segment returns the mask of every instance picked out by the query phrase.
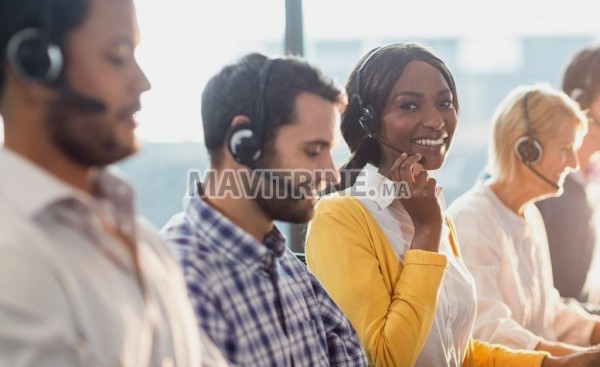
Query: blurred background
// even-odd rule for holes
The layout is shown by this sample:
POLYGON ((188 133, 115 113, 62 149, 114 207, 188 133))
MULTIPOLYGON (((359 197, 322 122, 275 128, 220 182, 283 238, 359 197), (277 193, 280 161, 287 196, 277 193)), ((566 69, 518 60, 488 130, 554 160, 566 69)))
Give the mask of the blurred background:
MULTIPOLYGON (((138 135, 144 145, 141 153, 118 166, 137 187, 140 212, 160 228, 181 206, 181 200, 186 190, 188 169, 203 170, 208 167, 201 124, 200 99, 205 82, 224 65, 235 61, 247 52, 256 51, 277 57, 288 50, 305 57, 342 85, 359 58, 374 47, 388 43, 417 41, 427 44, 449 65, 456 79, 461 107, 459 127, 447 164, 434 175, 445 187, 447 204, 470 187, 485 163, 490 119, 496 105, 514 87, 522 83, 547 82, 560 89, 561 74, 570 57, 580 49, 600 39, 599 6, 587 0, 558 1, 506 0, 499 2, 468 0, 455 1, 429 0, 412 1, 372 0, 368 2, 352 0, 222 0, 218 1, 196 0, 139 0, 137 4, 142 41, 136 55, 154 87, 143 96, 138 135)), ((341 164, 349 152, 342 139, 335 152, 336 161, 341 164)))
MULTIPOLYGON (((447 204, 471 187, 485 163, 490 119, 496 104, 516 85, 545 81, 559 89, 563 69, 572 55, 583 47, 600 40, 599 3, 588 0, 509 0, 499 1, 465 0, 372 0, 368 2, 355 0, 138 0, 136 4, 142 40, 136 56, 154 87, 142 97, 143 110, 139 114, 138 136, 144 145, 141 153, 116 166, 137 187, 139 212, 159 228, 175 213, 181 210, 181 201, 187 190, 187 170, 205 170, 209 165, 203 142, 200 112, 200 97, 206 81, 224 65, 235 61, 247 52, 256 51, 275 56, 288 52, 304 56, 342 85, 359 58, 374 47, 390 43, 417 41, 428 45, 448 64, 456 79, 461 107, 459 127, 447 164, 434 175, 445 188, 447 204)), ((342 163, 349 152, 342 139, 334 153, 337 163, 342 163)), ((290 237, 298 245, 298 229, 284 226, 290 237)))

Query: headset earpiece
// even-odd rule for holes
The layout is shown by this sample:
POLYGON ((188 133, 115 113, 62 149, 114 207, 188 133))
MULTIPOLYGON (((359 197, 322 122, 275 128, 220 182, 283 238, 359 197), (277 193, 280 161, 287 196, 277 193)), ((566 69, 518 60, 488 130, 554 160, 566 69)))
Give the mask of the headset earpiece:
MULTIPOLYGON (((391 45, 381 46, 371 51, 364 59, 364 60, 355 73, 355 89, 353 97, 356 99, 359 105, 361 115, 358 120, 359 124, 364 132, 367 134, 368 138, 373 139, 379 143, 396 152, 401 154, 405 153, 402 150, 397 148, 393 145, 385 141, 381 138, 377 136, 378 125, 378 117, 375 108, 372 104, 366 104, 364 103, 360 93, 361 89, 361 79, 362 73, 371 58, 372 58, 381 51, 397 44, 393 44, 391 45)), ((419 162, 423 162, 423 158, 422 160, 419 162)))
POLYGON ((245 123, 240 123, 230 128, 227 136, 228 148, 231 154, 236 161, 251 168, 255 168, 256 162, 261 157, 261 148, 260 144, 257 140, 251 122, 243 122, 245 123))
POLYGON ((526 135, 521 137, 515 142, 514 149, 515 153, 520 160, 524 163, 526 167, 538 177, 556 190, 560 190, 561 186, 559 183, 551 179, 541 172, 536 169, 534 165, 542 160, 543 154, 543 149, 541 143, 535 138, 528 111, 528 97, 532 91, 526 92, 523 98, 523 118, 525 126, 526 135))
POLYGON ((359 123, 364 131, 366 132, 369 137, 373 137, 375 133, 373 128, 373 124, 375 120, 375 111, 373 105, 362 106, 361 104, 360 108, 362 113, 359 119, 359 123))
POLYGON ((528 136, 523 136, 518 139, 515 144, 515 152, 521 161, 522 161, 526 164, 535 164, 542 160, 543 153, 543 149, 541 145, 538 140, 529 138, 528 136))
POLYGON ((535 138, 532 127, 528 111, 528 97, 531 92, 526 92, 523 98, 523 118, 525 127, 526 135, 519 138, 515 143, 514 150, 519 159, 528 165, 532 165, 541 161, 543 154, 543 149, 541 143, 535 138))
POLYGON ((362 73, 371 58, 385 48, 389 47, 389 45, 379 47, 372 50, 370 54, 367 55, 355 74, 355 89, 353 97, 357 99, 361 111, 361 115, 358 122, 367 135, 372 138, 375 137, 376 131, 374 124, 377 119, 374 106, 370 104, 365 105, 360 93, 362 73))
POLYGON ((35 28, 26 28, 14 34, 10 39, 7 46, 7 57, 9 64, 17 75, 22 78, 31 81, 46 84, 53 84, 58 80, 63 68, 63 55, 59 46, 51 42, 42 30, 35 28))
POLYGON ((258 76, 258 97, 256 103, 256 110, 254 114, 255 121, 243 122, 230 127, 226 140, 230 152, 236 161, 253 169, 257 168, 257 161, 261 158, 264 135, 264 131, 266 127, 266 90, 269 73, 273 64, 276 59, 266 59, 259 71, 258 76))

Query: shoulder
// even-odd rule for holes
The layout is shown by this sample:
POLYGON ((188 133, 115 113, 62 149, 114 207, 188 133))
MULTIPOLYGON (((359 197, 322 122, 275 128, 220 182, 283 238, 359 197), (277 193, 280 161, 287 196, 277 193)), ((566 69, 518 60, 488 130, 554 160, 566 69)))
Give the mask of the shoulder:
MULTIPOLYGON (((27 268, 31 262, 43 262, 50 263, 48 255, 53 254, 45 245, 47 239, 38 225, 33 221, 10 212, 6 207, 0 205, 0 260, 13 263, 20 263, 22 267, 27 268)), ((0 265, 0 271, 5 270, 0 265)))
POLYGON ((287 247, 284 252, 279 261, 286 276, 293 278, 296 284, 311 284, 311 287, 313 287, 315 279, 313 274, 309 271, 307 266, 303 262, 299 260, 293 252, 287 247))
POLYGON ((470 219, 479 221, 480 220, 485 220, 490 218, 489 214, 493 214, 495 207, 493 202, 486 191, 490 190, 482 185, 476 185, 451 203, 447 210, 447 213, 452 219, 456 223, 460 222, 462 218, 468 217, 470 219))
POLYGON ((316 207, 319 213, 323 213, 334 212, 336 208, 344 208, 348 210, 352 210, 358 203, 350 196, 335 194, 322 197, 318 202, 316 207))
POLYGON ((329 195, 320 199, 315 209, 315 219, 321 216, 333 216, 347 218, 354 218, 362 222, 363 219, 370 217, 368 210, 356 199, 348 195, 329 195))
POLYGON ((165 241, 171 250, 175 252, 180 260, 189 259, 195 257, 208 257, 210 254, 210 247, 207 239, 202 232, 195 228, 191 221, 187 216, 185 212, 181 212, 176 214, 163 226, 159 232, 160 237, 165 241))
POLYGON ((186 283, 190 292, 195 297, 209 297, 209 295, 217 295, 223 290, 223 285, 230 281, 231 273, 235 271, 235 264, 233 264, 231 259, 225 257, 222 252, 216 251, 210 237, 201 236, 189 226, 184 217, 177 215, 164 227, 161 229, 160 234, 162 238, 176 257, 183 271, 186 283))
POLYGON ((179 212, 171 217, 163 227, 159 231, 160 236, 166 239, 174 239, 185 236, 191 234, 191 228, 184 212, 179 212))

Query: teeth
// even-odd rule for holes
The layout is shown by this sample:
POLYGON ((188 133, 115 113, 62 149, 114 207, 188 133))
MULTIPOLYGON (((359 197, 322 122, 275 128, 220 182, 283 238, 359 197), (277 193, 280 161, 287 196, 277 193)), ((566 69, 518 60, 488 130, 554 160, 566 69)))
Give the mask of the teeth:
POLYGON ((428 139, 415 139, 413 142, 419 145, 428 146, 438 146, 443 144, 444 142, 444 138, 441 138, 436 140, 428 139))

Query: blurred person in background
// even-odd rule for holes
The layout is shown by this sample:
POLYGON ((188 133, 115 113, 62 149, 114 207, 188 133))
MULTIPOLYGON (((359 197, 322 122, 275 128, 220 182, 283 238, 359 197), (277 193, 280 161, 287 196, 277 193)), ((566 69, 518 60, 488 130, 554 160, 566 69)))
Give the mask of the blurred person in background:
MULTIPOLYGON (((536 204, 542 215, 546 228, 551 259, 554 284, 562 297, 571 297, 581 301, 588 301, 588 292, 585 288, 586 281, 598 287, 600 283, 594 283, 593 279, 588 279, 598 240, 597 235, 598 219, 596 215, 596 209, 598 205, 598 162, 600 147, 600 46, 591 46, 580 51, 572 58, 563 75, 562 90, 578 103, 579 107, 586 113, 588 120, 588 131, 577 154, 580 162, 580 171, 570 173, 564 180, 562 195, 539 201, 536 204)), ((587 309, 596 312, 600 311, 596 305, 588 304, 587 309)))

